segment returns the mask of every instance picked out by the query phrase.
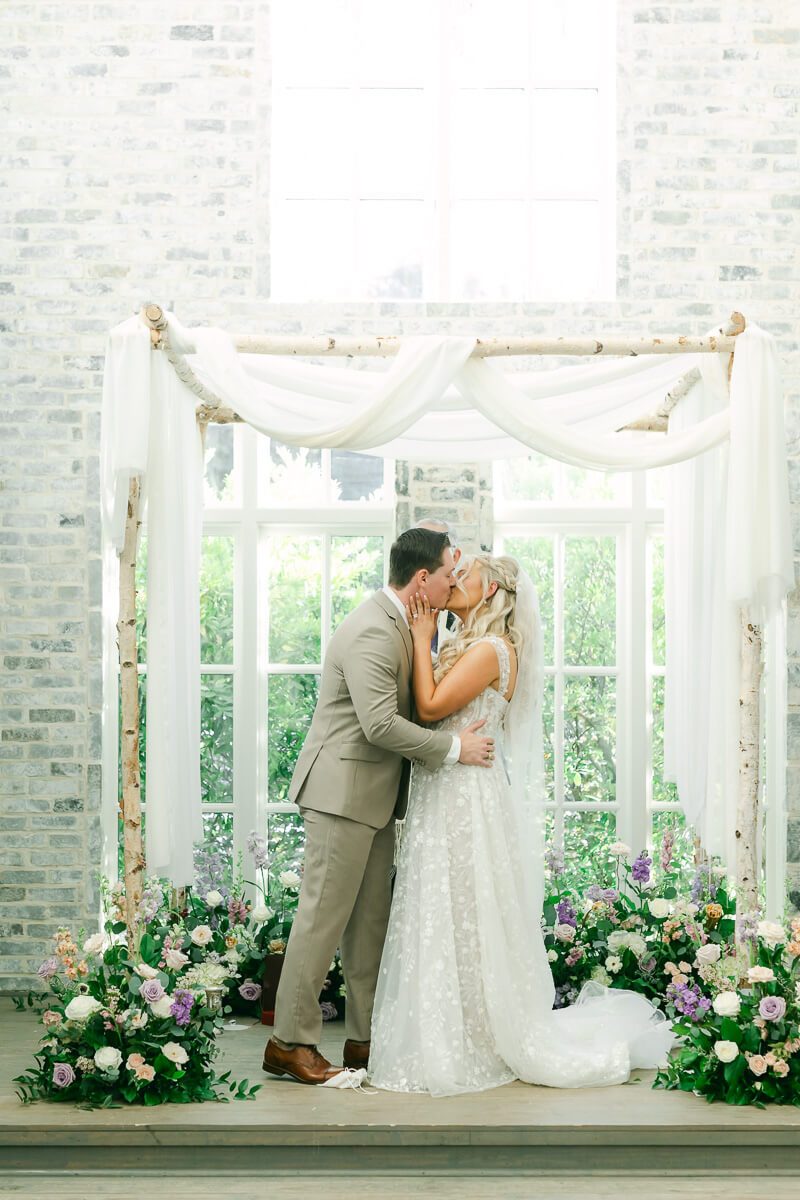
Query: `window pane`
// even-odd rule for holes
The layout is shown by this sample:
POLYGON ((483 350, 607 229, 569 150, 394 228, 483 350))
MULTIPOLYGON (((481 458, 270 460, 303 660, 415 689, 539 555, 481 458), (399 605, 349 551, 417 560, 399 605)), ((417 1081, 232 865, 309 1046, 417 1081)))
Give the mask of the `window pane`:
POLYGON ((529 95, 523 90, 498 89, 492 90, 471 88, 457 91, 453 98, 450 122, 451 150, 451 194, 454 198, 523 197, 526 191, 528 174, 527 156, 521 152, 521 137, 528 124, 529 95))
POLYGON ((566 678, 564 682, 564 781, 565 803, 584 801, 610 802, 616 799, 616 684, 613 678, 595 676, 576 678, 566 678))
POLYGON ((232 503, 234 499, 235 475, 234 452, 234 425, 209 423, 206 429, 205 442, 203 500, 205 507, 215 507, 232 503))
POLYGON ((322 541, 320 537, 302 536, 272 536, 267 539, 267 551, 269 567, 269 658, 272 663, 318 663, 321 659, 321 599, 322 541))
POLYGON ((332 629, 336 628, 342 618, 383 585, 384 539, 379 536, 343 536, 331 537, 331 619, 332 629))
POLYGON ((204 536, 201 546, 200 581, 200 613, 201 663, 233 664, 233 595, 234 541, 232 537, 216 536, 204 536))
POLYGON ((554 677, 550 675, 545 677, 544 684, 543 713, 543 745, 545 776, 547 795, 547 801, 554 801, 555 783, 554 712, 554 677))
POLYGON ((460 300, 481 299, 514 300, 523 298, 527 293, 529 229, 526 206, 522 201, 492 201, 464 200, 451 204, 450 237, 450 293, 452 298, 460 300))
POLYGON ((346 86, 350 83, 353 67, 353 29, 355 22, 356 7, 352 0, 332 4, 327 0, 278 0, 270 6, 271 48, 270 60, 275 82, 311 86, 346 86))
MULTIPOLYGON (((425 82, 426 56, 424 49, 426 34, 433 16, 426 0, 404 0, 402 7, 398 7, 395 0, 362 0, 357 9, 357 22, 351 33, 357 56, 356 76, 363 85, 421 86, 425 82)), ((332 10, 342 9, 340 4, 332 4, 332 10)))
POLYGON ((508 500, 535 501, 546 501, 555 499, 559 464, 545 456, 536 454, 528 457, 501 460, 494 464, 503 499, 508 500))
POLYGON ((355 158, 353 141, 347 137, 334 135, 332 131, 352 129, 353 121, 353 102, 350 90, 319 87, 293 88, 276 94, 272 126, 275 131, 270 164, 273 193, 278 197, 347 199, 352 193, 355 158))
POLYGON ((147 640, 146 616, 147 598, 147 534, 142 530, 137 550, 135 577, 136 603, 136 631, 137 659, 139 664, 146 664, 147 640))
POLYGON ((422 275, 425 208, 421 200, 361 200, 358 205, 358 259, 359 295, 370 298, 416 299, 422 297, 422 275))
POLYGON ((538 591, 542 626, 544 662, 549 665, 553 664, 554 628, 554 541, 552 536, 532 537, 528 535, 504 538, 505 552, 516 557, 531 577, 538 591))
POLYGON ((459 6, 457 23, 453 28, 449 39, 453 79, 460 86, 504 87, 525 85, 528 77, 528 0, 470 0, 470 3, 459 6))
POLYGON ((233 675, 215 675, 201 675, 201 795, 203 803, 230 804, 233 800, 233 675))
POLYGON ((333 498, 343 501, 353 501, 382 498, 381 494, 384 488, 384 460, 371 455, 343 450, 331 450, 331 472, 333 498))
POLYGON ((630 502, 630 472, 612 472, 606 473, 597 471, 583 470, 565 465, 563 474, 564 498, 571 501, 592 502, 613 502, 621 504, 630 502))
POLYGON ((598 665, 613 666, 616 661, 616 537, 565 537, 564 638, 564 663, 577 666, 598 665))
POLYGON ((560 198, 566 195, 596 196, 600 187, 600 136, 598 91, 591 89, 535 89, 532 98, 532 156, 535 192, 540 195, 560 198))
POLYGON ((679 810, 662 810, 652 811, 652 846, 656 864, 661 861, 664 834, 669 830, 674 836, 674 842, 671 853, 670 868, 680 895, 689 890, 696 868, 694 860, 693 830, 686 825, 684 814, 679 810))
POLYGON ((349 297, 353 292, 354 226, 353 206, 349 200, 305 199, 282 199, 275 194, 272 213, 273 227, 271 241, 271 297, 285 301, 301 301, 349 297))
POLYGON ((224 896, 231 891, 233 883, 233 831, 234 818, 232 812, 204 812, 202 817, 204 837, 203 843, 195 848, 194 856, 195 866, 195 890, 202 894, 211 889, 220 890, 224 896))
MULTIPOLYGON (((357 155, 357 189, 359 197, 413 198, 420 200, 424 198, 429 175, 432 144, 431 122, 423 90, 410 88, 389 88, 385 86, 361 90, 358 97, 358 119, 353 134, 369 152, 357 155)), ((337 144, 341 139, 333 138, 337 144)))
POLYGON ((594 201, 542 200, 533 202, 531 218, 533 245, 533 299, 573 300, 599 298, 601 291, 601 268, 602 256, 598 251, 600 232, 599 204, 594 201))
POLYGON ((658 506, 663 506, 664 502, 666 477, 667 468, 660 468, 646 471, 647 485, 647 501, 649 505, 658 506))
POLYGON ((296 761, 306 737, 316 703, 319 681, 317 675, 270 675, 268 682, 268 802, 279 803, 287 800, 289 786, 296 761))
POLYGON ((279 882, 280 873, 288 870, 301 871, 304 859, 305 838, 303 821, 299 814, 295 813, 270 813, 267 819, 267 843, 270 864, 269 877, 269 903, 280 913, 284 897, 284 891, 279 882))
POLYGON ((610 858, 606 847, 616 839, 616 813, 607 811, 583 812, 564 812, 564 850, 566 873, 564 883, 571 886, 581 895, 592 882, 607 886, 614 886, 616 882, 612 865, 605 866, 610 858))
POLYGON ((654 803, 676 803, 678 799, 676 784, 665 782, 663 778, 664 764, 664 677, 653 677, 652 686, 652 797, 654 803))
POLYGON ((261 448, 261 462, 266 461, 266 501, 274 505, 324 504, 326 500, 326 485, 322 464, 322 454, 320 450, 290 446, 272 440, 261 448))
POLYGON ((663 537, 654 537, 650 540, 651 556, 652 588, 652 661, 654 665, 665 665, 665 620, 664 597, 664 544, 663 537))
POLYGON ((534 29, 533 50, 533 68, 536 78, 549 82, 591 80, 595 78, 604 48, 609 41, 606 32, 609 20, 610 0, 560 0, 557 5, 550 0, 532 0, 531 17, 534 29))

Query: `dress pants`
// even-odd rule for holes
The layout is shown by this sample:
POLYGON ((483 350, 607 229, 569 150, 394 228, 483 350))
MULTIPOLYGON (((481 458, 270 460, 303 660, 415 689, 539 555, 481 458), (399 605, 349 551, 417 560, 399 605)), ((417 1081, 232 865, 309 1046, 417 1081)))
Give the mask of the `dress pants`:
POLYGON ((340 948, 346 989, 346 1037, 356 1041, 369 1042, 373 1003, 391 903, 391 875, 394 853, 394 817, 380 830, 341 816, 301 807, 306 836, 303 880, 277 992, 274 1035, 287 1044, 318 1045, 323 1023, 318 999, 337 947, 340 948))

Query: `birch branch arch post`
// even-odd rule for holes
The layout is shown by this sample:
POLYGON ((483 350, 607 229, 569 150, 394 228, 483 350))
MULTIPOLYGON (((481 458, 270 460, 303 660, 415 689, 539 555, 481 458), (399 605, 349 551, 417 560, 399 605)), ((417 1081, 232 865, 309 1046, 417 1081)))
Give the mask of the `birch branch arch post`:
MULTIPOLYGON (((137 908, 141 899, 144 862, 140 792, 139 745, 138 660, 136 641, 135 584, 136 553, 140 514, 141 479, 137 476, 130 481, 123 552, 120 559, 119 620, 120 685, 122 717, 122 792, 120 803, 123 826, 123 846, 126 917, 129 945, 134 942, 137 908)), ((762 671, 762 636, 746 611, 742 611, 739 764, 739 786, 736 829, 737 859, 736 864, 737 906, 740 917, 757 910, 759 885, 758 854, 761 722, 760 717, 760 686, 762 671)), ((504 357, 516 355, 577 356, 627 356, 685 353, 735 353, 736 338, 745 328, 745 318, 737 311, 717 334, 704 337, 603 338, 535 338, 477 339, 471 357, 504 357)), ((293 356, 392 356, 400 350, 400 337, 354 337, 263 335, 235 335, 235 345, 239 352, 293 356)), ((210 423, 235 423, 243 420, 196 378, 187 359, 170 345, 167 320, 160 305, 150 304, 141 310, 141 318, 149 329, 153 350, 163 350, 182 382, 198 397, 197 419, 203 429, 210 423)), ((654 414, 625 427, 666 433, 670 412, 696 380, 696 367, 674 386, 654 414)))

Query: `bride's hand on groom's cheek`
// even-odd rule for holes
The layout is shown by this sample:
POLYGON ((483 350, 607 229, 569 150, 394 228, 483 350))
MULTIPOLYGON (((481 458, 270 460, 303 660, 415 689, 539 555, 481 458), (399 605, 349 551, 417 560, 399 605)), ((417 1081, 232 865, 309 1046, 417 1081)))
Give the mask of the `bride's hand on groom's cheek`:
POLYGON ((439 609, 431 609, 428 598, 417 593, 416 596, 412 596, 406 608, 406 613, 412 635, 417 640, 430 642, 436 630, 439 609))

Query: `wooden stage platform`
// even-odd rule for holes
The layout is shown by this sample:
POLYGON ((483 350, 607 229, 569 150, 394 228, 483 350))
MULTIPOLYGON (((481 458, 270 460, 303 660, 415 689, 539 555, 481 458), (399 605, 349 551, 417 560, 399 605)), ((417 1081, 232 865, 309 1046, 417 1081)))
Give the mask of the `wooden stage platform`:
MULTIPOLYGON (((46 1101, 23 1107, 15 1097, 11 1079, 28 1065, 41 1028, 31 1014, 16 1013, 7 997, 0 997, 0 1194, 7 1194, 9 1179, 32 1172, 125 1173, 133 1177, 181 1175, 329 1176, 331 1188, 337 1175, 428 1175, 565 1177, 570 1175, 615 1176, 706 1176, 705 1196, 712 1195, 710 1179, 734 1175, 785 1177, 783 1184, 763 1188, 764 1196, 800 1195, 800 1109, 774 1108, 763 1110, 713 1105, 691 1095, 651 1090, 651 1072, 635 1072, 633 1082, 616 1088, 569 1091, 531 1087, 517 1083, 479 1094, 435 1100, 425 1096, 330 1090, 306 1087, 261 1074, 260 1063, 269 1028, 240 1018, 222 1036, 221 1069, 265 1083, 253 1101, 87 1111, 46 1101)), ((344 1032, 337 1024, 326 1026, 323 1048, 333 1060, 341 1053, 344 1032)), ((430 1195, 413 1184, 406 1194, 430 1195)), ((740 1194, 736 1187, 725 1192, 729 1198, 740 1194)), ((385 1196, 403 1194, 386 1187, 385 1196)), ((461 1197, 481 1194, 462 1189, 461 1197)))

